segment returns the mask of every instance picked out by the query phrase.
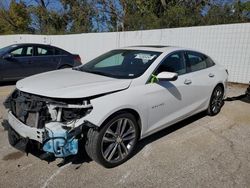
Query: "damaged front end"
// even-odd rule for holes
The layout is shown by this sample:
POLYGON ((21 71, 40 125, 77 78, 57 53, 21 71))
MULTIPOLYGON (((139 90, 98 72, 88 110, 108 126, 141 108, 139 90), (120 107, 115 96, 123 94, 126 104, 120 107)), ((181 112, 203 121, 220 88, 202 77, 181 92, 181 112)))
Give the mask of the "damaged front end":
POLYGON ((9 130, 9 141, 11 145, 23 151, 29 152, 31 148, 35 148, 48 154, 54 154, 55 157, 66 157, 70 155, 74 155, 78 153, 78 140, 83 137, 83 128, 87 128, 90 124, 89 122, 80 120, 92 111, 92 106, 89 100, 85 99, 56 99, 39 96, 23 92, 19 90, 15 90, 7 99, 4 104, 7 109, 9 109, 8 117, 8 121, 10 125, 9 130))

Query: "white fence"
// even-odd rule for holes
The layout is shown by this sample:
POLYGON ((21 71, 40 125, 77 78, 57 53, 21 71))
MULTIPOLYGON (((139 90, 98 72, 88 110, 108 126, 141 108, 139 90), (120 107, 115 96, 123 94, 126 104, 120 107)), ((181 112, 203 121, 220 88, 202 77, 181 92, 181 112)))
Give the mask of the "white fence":
POLYGON ((124 32, 102 33, 89 33, 70 35, 12 35, 0 36, 0 48, 15 43, 44 43, 54 45, 62 48, 71 52, 71 53, 79 53, 84 63, 102 53, 115 48, 134 45, 171 45, 185 47, 195 49, 202 51, 210 56, 226 68, 228 69, 230 75, 228 81, 242 83, 248 83, 250 80, 250 23, 246 23, 244 24, 236 24, 224 25, 208 26, 166 29, 138 31, 124 32))

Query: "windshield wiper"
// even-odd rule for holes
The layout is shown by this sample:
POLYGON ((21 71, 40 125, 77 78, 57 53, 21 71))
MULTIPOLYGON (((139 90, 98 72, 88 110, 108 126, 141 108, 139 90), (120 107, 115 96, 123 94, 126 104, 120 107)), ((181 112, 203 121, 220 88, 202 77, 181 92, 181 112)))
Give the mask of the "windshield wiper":
POLYGON ((72 70, 81 71, 81 69, 78 65, 77 67, 72 67, 72 70))
POLYGON ((99 71, 89 71, 83 70, 86 72, 99 75, 106 76, 110 77, 112 75, 99 71))
POLYGON ((81 66, 77 66, 79 67, 73 67, 72 70, 80 71, 89 73, 94 74, 100 75, 108 77, 116 77, 114 75, 107 73, 99 71, 97 71, 86 69, 81 66))
POLYGON ((72 69, 74 70, 81 71, 89 73, 96 74, 104 76, 106 76, 110 77, 111 75, 100 71, 96 71, 84 69, 83 67, 73 67, 72 69))

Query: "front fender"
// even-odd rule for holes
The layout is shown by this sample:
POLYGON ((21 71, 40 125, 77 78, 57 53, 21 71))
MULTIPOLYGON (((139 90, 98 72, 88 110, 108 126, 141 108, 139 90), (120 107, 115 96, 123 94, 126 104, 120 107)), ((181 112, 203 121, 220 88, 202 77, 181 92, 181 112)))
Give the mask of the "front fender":
POLYGON ((134 110, 135 111, 139 114, 141 121, 141 132, 142 134, 147 126, 147 111, 146 104, 143 98, 138 99, 138 97, 137 96, 133 96, 127 89, 123 91, 107 95, 97 98, 91 100, 91 104, 93 107, 92 111, 88 115, 84 117, 84 120, 86 120, 99 127, 102 125, 105 120, 113 114, 121 110, 128 109, 134 110))

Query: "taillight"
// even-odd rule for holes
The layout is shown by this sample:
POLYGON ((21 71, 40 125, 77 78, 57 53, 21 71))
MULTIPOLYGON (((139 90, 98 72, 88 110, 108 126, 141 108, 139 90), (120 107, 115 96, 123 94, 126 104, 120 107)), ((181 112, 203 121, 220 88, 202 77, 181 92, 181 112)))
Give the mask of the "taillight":
POLYGON ((74 56, 74 60, 77 62, 80 62, 81 64, 81 59, 79 55, 75 55, 77 56, 74 56))

